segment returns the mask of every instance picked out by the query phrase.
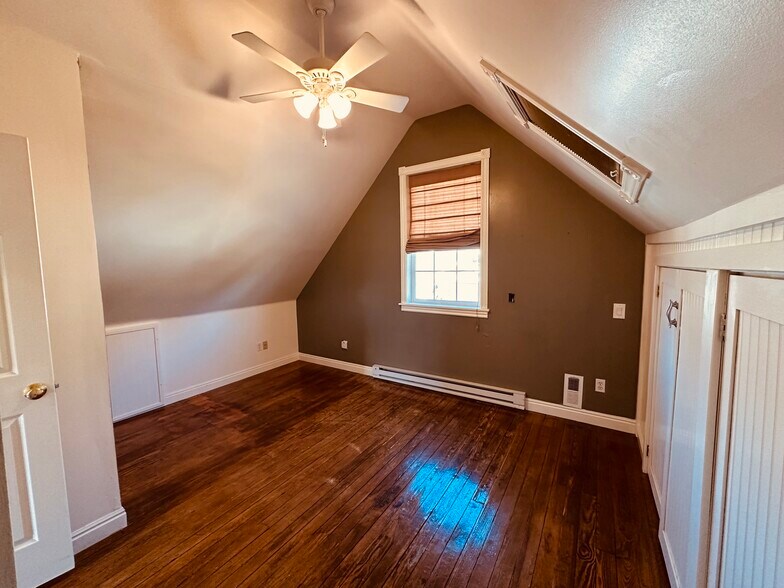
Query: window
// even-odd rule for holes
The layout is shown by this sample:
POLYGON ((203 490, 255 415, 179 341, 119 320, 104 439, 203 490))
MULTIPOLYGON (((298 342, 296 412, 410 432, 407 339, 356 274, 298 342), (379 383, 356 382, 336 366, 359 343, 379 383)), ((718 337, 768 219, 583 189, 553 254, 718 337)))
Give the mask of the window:
POLYGON ((487 265, 489 148, 480 152, 400 169, 401 243, 401 309, 406 311, 461 315, 486 318, 488 314, 487 301, 487 265))
POLYGON ((483 59, 481 65, 486 73, 496 84, 515 116, 524 126, 565 151, 586 169, 595 174, 609 186, 618 190, 618 194, 630 204, 637 204, 643 185, 652 172, 634 160, 619 151, 527 90, 517 84, 483 59))

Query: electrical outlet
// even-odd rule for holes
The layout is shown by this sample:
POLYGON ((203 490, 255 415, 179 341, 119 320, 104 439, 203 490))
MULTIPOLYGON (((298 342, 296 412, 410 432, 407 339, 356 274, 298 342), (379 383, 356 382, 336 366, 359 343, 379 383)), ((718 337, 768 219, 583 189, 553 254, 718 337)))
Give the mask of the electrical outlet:
POLYGON ((347 350, 348 348, 348 341, 346 340, 342 340, 340 344, 342 349, 347 350))
POLYGON ((626 305, 622 303, 613 303, 613 319, 621 320, 625 319, 626 309, 626 305))
POLYGON ((595 381, 595 391, 601 393, 605 393, 606 391, 606 380, 597 378, 595 381))
POLYGON ((269 346, 267 339, 262 342, 262 350, 268 350, 269 346))

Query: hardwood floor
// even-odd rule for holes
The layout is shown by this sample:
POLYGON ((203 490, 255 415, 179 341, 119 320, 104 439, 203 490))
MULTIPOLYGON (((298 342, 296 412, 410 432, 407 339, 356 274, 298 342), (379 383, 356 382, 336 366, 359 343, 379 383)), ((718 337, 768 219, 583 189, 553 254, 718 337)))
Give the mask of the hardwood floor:
POLYGON ((552 418, 383 382, 368 377, 298 362, 122 423, 115 429, 123 502, 128 513, 129 527, 77 556, 77 568, 50 586, 417 586, 668 586, 657 538, 657 516, 633 436, 552 418))

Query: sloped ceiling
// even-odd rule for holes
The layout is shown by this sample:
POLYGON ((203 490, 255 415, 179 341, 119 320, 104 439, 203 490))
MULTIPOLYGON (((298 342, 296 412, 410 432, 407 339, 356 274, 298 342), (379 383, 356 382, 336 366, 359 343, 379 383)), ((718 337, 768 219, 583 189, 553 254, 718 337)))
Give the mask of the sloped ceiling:
POLYGON ((401 7, 461 73, 474 92, 475 106, 541 154, 644 232, 652 232, 683 224, 784 183, 784 6, 781 0, 623 0, 538 1, 534 0, 417 0, 400 0, 401 7), (638 206, 630 207, 575 168, 575 164, 518 124, 477 63, 481 57, 617 148, 654 171, 638 206))
POLYGON ((69 45, 81 53, 88 150, 107 322, 115 322, 187 314, 295 298, 414 119, 469 102, 534 149, 641 230, 648 232, 680 225, 784 182, 784 10, 778 0, 749 2, 702 0, 665 2, 589 0, 579 2, 520 0, 340 0, 327 23, 327 53, 336 59, 366 29, 390 49, 391 55, 356 78, 357 85, 412 96, 406 114, 397 115, 358 106, 323 150, 314 122, 301 120, 288 103, 249 105, 235 99, 240 94, 296 87, 296 80, 230 39, 231 33, 250 29, 299 63, 318 53, 316 27, 302 0, 126 0, 122 2, 35 0, 0 0, 0 17, 69 45), (639 206, 629 207, 561 154, 518 125, 478 64, 481 57, 653 171, 639 206))

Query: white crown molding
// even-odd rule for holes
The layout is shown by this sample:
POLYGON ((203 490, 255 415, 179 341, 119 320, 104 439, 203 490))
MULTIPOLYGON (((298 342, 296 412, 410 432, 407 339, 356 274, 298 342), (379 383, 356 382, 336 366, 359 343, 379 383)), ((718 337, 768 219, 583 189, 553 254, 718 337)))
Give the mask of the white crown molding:
POLYGON ((746 228, 773 222, 784 219, 784 184, 688 224, 680 227, 648 235, 645 241, 651 245, 658 245, 670 243, 682 243, 735 232, 746 228))

